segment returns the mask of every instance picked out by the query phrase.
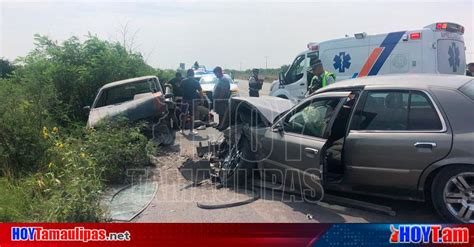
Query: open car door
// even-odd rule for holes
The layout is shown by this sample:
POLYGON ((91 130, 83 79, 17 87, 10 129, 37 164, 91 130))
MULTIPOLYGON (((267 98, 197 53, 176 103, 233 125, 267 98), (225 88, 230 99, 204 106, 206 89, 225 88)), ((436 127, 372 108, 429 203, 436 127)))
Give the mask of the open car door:
POLYGON ((319 94, 311 97, 303 101, 274 123, 271 127, 266 129, 261 141, 263 150, 265 156, 260 165, 266 180, 275 183, 282 183, 285 187, 294 189, 296 193, 304 195, 307 199, 316 200, 321 199, 324 195, 324 190, 322 184, 323 169, 325 149, 328 139, 331 133, 331 128, 340 110, 352 92, 329 92, 319 94))

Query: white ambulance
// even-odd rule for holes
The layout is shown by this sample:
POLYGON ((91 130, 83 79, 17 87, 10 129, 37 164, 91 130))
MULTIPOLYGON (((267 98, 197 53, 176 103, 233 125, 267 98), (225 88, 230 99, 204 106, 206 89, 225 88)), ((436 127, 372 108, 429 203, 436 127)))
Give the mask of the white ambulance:
POLYGON ((321 60, 325 69, 336 75, 336 81, 359 77, 387 74, 404 73, 465 74, 465 46, 463 38, 464 27, 458 24, 445 22, 437 23, 427 26, 420 30, 392 32, 384 34, 370 35, 363 33, 354 34, 354 37, 331 40, 319 43, 310 43, 307 50, 298 55, 286 73, 280 73, 279 80, 273 82, 268 95, 291 99, 300 99, 304 97, 312 75, 308 72, 311 62, 317 59, 321 60))

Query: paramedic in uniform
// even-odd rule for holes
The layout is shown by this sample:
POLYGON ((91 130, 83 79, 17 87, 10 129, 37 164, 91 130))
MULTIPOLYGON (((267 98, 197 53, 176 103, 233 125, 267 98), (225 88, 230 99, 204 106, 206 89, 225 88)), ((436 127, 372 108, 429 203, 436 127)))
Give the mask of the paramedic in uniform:
POLYGON ((255 68, 253 69, 252 70, 252 74, 249 79, 249 96, 252 97, 259 97, 259 90, 261 90, 263 82, 264 81, 258 78, 259 72, 259 70, 255 68))
POLYGON ((315 61, 314 62, 311 66, 313 76, 309 84, 308 90, 309 94, 310 94, 316 91, 320 88, 324 87, 331 84, 335 82, 336 78, 336 76, 332 73, 325 70, 320 59, 319 61, 319 59, 315 61))

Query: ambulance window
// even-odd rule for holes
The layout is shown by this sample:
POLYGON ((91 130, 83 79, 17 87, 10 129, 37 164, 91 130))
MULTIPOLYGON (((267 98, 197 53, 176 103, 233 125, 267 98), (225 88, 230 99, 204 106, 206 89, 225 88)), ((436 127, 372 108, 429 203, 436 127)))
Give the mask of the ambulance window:
POLYGON ((301 55, 296 58, 294 62, 291 66, 286 75, 286 84, 290 84, 295 82, 299 80, 303 77, 304 73, 305 63, 306 60, 304 55, 301 55))

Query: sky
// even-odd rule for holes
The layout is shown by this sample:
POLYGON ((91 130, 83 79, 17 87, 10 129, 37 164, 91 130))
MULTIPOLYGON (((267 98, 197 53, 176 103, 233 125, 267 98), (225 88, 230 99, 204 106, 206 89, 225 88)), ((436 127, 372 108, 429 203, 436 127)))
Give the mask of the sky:
POLYGON ((474 0, 403 1, 397 0, 384 1, 380 0, 362 1, 355 0, 323 1, 298 1, 230 0, 212 1, 186 0, 164 1, 88 0, 56 1, 52 0, 34 0, 24 1, 0 0, 0 56, 12 60, 18 57, 27 55, 34 47, 33 34, 42 34, 60 42, 74 35, 82 39, 90 32, 103 39, 114 41, 122 40, 123 30, 127 27, 128 40, 133 40, 133 50, 141 52, 150 65, 161 68, 176 69, 182 61, 188 68, 196 60, 210 68, 218 65, 228 69, 269 68, 275 68, 292 62, 296 55, 304 50, 309 42, 318 42, 339 38, 361 32, 372 34, 406 30, 415 30, 436 22, 445 21, 458 23, 464 26, 466 30, 464 36, 468 61, 474 61, 474 0))

